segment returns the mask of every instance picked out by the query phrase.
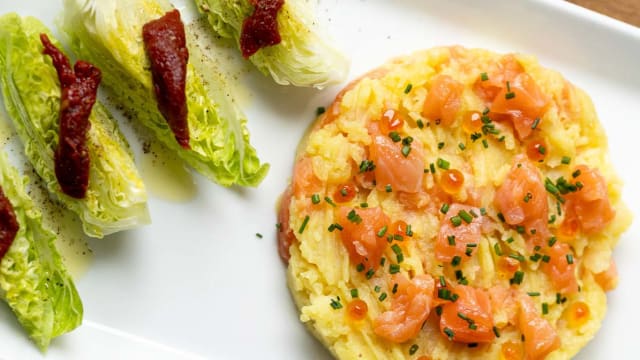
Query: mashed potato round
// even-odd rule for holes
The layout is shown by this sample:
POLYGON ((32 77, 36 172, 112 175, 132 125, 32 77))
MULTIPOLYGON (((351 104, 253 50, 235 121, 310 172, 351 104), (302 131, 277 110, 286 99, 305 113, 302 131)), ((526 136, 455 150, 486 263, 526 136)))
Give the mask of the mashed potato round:
POLYGON ((534 58, 517 54, 499 54, 484 50, 454 47, 431 49, 392 60, 347 86, 314 125, 300 145, 291 184, 283 196, 279 216, 279 251, 288 264, 288 284, 300 312, 300 319, 338 359, 461 359, 571 358, 594 336, 606 313, 606 292, 615 287, 617 276, 611 253, 621 233, 629 226, 632 217, 620 198, 621 183, 610 164, 606 138, 589 97, 556 72, 541 67, 534 58))

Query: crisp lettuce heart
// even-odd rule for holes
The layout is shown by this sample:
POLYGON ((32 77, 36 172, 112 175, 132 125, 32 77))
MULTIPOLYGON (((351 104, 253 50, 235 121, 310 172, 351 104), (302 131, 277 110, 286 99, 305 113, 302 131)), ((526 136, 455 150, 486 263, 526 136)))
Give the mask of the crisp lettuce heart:
POLYGON ((91 125, 87 137, 90 159, 90 166, 88 190, 85 199, 76 199, 63 193, 55 176, 54 155, 58 143, 59 113, 61 92, 57 74, 48 56, 43 54, 39 35, 44 32, 59 47, 48 29, 36 19, 29 17, 23 18, 15 14, 8 14, 0 18, 0 85, 7 110, 25 147, 26 156, 45 183, 50 193, 68 208, 79 215, 84 229, 89 236, 97 237, 149 223, 146 189, 136 167, 128 144, 108 110, 97 101, 89 118, 91 125))
POLYGON ((143 25, 162 16, 172 8, 168 2, 151 0, 118 0, 108 1, 86 0, 64 0, 64 32, 68 35, 70 46, 81 58, 89 60, 103 70, 103 83, 107 86, 118 103, 124 107, 134 120, 141 123, 151 130, 159 140, 197 171, 219 184, 226 185, 257 186, 268 172, 268 165, 261 164, 255 150, 251 145, 245 117, 228 93, 224 91, 225 81, 214 63, 207 58, 193 55, 199 53, 192 43, 188 45, 191 56, 187 69, 186 93, 188 110, 188 124, 191 149, 182 149, 158 108, 153 89, 152 76, 142 37, 143 25), (194 68, 193 62, 202 62, 211 64, 198 64, 198 69, 207 68, 208 74, 202 74, 194 68))

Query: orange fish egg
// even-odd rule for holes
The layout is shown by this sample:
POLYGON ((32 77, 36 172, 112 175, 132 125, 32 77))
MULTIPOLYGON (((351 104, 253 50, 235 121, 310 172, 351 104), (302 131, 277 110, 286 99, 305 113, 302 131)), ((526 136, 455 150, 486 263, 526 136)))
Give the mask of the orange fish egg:
POLYGON ((357 187, 352 184, 343 184, 339 185, 334 194, 333 198, 335 202, 340 203, 345 203, 350 201, 354 199, 357 193, 357 187))
POLYGON ((404 120, 402 116, 398 111, 392 109, 388 109, 383 112, 380 122, 380 130, 382 134, 387 134, 393 131, 398 131, 402 128, 404 124, 404 120))
POLYGON ((502 345, 500 355, 500 360, 519 360, 523 359, 523 347, 521 343, 514 341, 508 341, 502 345))
POLYGON ((547 147, 546 142, 542 139, 535 139, 527 144, 527 155, 530 160, 536 162, 541 162, 545 159, 547 152, 547 147))
POLYGON ((464 175, 458 170, 454 169, 450 169, 443 172, 440 179, 440 185, 445 192, 452 195, 458 193, 462 188, 464 184, 464 175))
POLYGON ((482 119, 482 114, 477 111, 467 111, 463 117, 463 121, 462 125, 464 130, 468 133, 473 133, 480 132, 483 124, 482 119))
POLYGON ((582 327, 591 317, 589 305, 582 301, 578 301, 573 303, 565 310, 565 314, 569 327, 574 329, 582 327))
POLYGON ((346 309, 346 314, 350 320, 358 321, 362 320, 367 317, 368 310, 368 306, 366 302, 360 299, 355 299, 348 303, 346 309))

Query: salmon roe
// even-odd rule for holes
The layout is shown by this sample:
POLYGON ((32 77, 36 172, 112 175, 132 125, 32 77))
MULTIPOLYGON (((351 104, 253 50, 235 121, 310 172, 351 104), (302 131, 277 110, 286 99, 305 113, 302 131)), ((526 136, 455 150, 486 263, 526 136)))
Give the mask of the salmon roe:
POLYGON ((464 184, 464 175, 459 171, 455 169, 449 169, 442 173, 440 181, 440 185, 445 192, 449 194, 455 194, 460 191, 464 184))
POLYGON ((590 316, 590 312, 589 305, 582 301, 578 301, 573 303, 567 308, 566 313, 568 323, 569 327, 574 328, 578 328, 582 326, 589 320, 590 316))
POLYGON ((387 134, 392 131, 396 131, 402 128, 404 124, 404 120, 402 116, 398 111, 391 109, 386 109, 382 115, 380 123, 380 129, 383 134, 387 134))
POLYGON ((462 125, 464 130, 468 133, 475 133, 481 131, 483 123, 482 122, 482 113, 475 111, 469 111, 464 114, 463 119, 462 125))
POLYGON ((520 262, 517 260, 510 257, 509 257, 504 256, 499 258, 498 262, 498 266, 499 270, 508 275, 511 276, 518 270, 520 266, 520 262))
POLYGON ((354 299, 353 301, 349 302, 346 309, 346 313, 349 318, 353 320, 358 321, 363 320, 367 315, 368 311, 368 307, 367 303, 360 299, 354 299))
POLYGON ((527 147, 527 155, 531 161, 540 162, 544 160, 547 153, 547 147, 545 141, 542 139, 535 139, 529 143, 527 147))
POLYGON ((355 198, 357 191, 357 187, 352 184, 341 184, 337 189, 334 194, 334 198, 335 202, 342 203, 348 202, 355 198))
POLYGON ((500 355, 501 360, 521 360, 523 357, 523 350, 521 344, 514 341, 510 341, 503 344, 501 348, 501 357, 500 355))

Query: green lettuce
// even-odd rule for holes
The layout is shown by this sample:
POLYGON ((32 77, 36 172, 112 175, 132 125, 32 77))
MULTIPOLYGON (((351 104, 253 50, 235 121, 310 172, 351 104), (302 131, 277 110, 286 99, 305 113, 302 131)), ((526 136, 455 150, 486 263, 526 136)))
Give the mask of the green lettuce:
POLYGON ((149 61, 146 55, 142 38, 142 27, 146 22, 159 18, 172 8, 167 1, 143 0, 117 0, 109 1, 87 0, 65 0, 63 32, 67 34, 71 47, 79 56, 92 62, 103 70, 103 83, 108 87, 116 101, 124 107, 134 120, 140 122, 153 132, 159 140, 197 171, 214 181, 225 186, 236 184, 243 186, 257 186, 268 172, 268 165, 260 163, 255 150, 249 143, 249 135, 246 125, 246 119, 228 93, 224 93, 224 78, 209 59, 192 56, 200 52, 189 42, 190 61, 188 65, 186 89, 188 112, 188 122, 191 149, 184 149, 177 142, 165 119, 158 110, 154 94, 149 61), (208 68, 208 74, 203 74, 194 67, 193 62, 205 62, 197 69, 208 68))
POLYGON ((44 25, 34 18, 28 17, 23 18, 15 14, 8 14, 0 18, 0 84, 6 108, 25 147, 26 156, 45 183, 49 192, 81 218, 84 230, 90 236, 99 237, 150 222, 146 203, 147 199, 145 187, 136 167, 129 146, 111 115, 100 102, 96 102, 89 119, 91 123, 87 141, 90 155, 90 173, 87 193, 85 199, 76 199, 63 193, 56 179, 54 167, 54 155, 58 142, 60 87, 56 71, 49 57, 43 54, 39 34, 46 33, 55 45, 59 45, 44 25))
MULTIPOLYGON (((263 48, 248 58, 263 74, 270 74, 277 83, 285 85, 290 84, 298 86, 313 86, 321 88, 327 85, 343 81, 348 74, 349 62, 341 53, 331 46, 329 42, 317 28, 312 6, 308 0, 286 0, 277 17, 278 27, 282 40, 279 44, 263 48)), ((253 13, 253 6, 249 0, 222 1, 218 0, 195 0, 199 11, 206 16, 214 31, 220 36, 231 40, 239 47, 242 28, 244 20, 253 13)))
POLYGON ((26 331, 40 349, 44 352, 52 339, 72 330, 82 323, 83 307, 72 279, 65 269, 61 257, 55 247, 56 234, 42 226, 42 216, 26 192, 27 178, 19 176, 17 170, 10 165, 5 152, 0 152, 0 185, 11 204, 20 227, 12 244, 0 262, 0 296, 10 307, 26 331))

